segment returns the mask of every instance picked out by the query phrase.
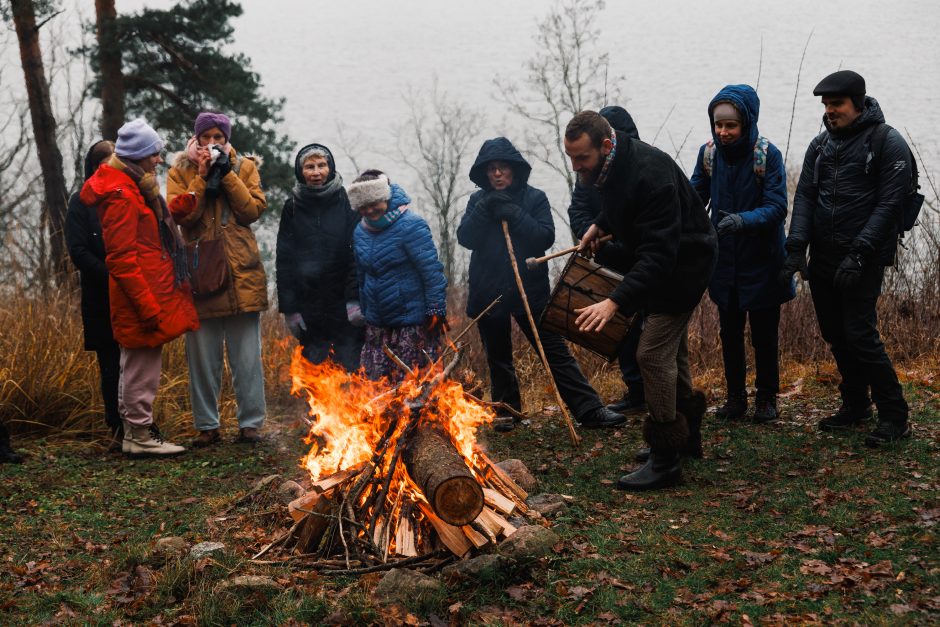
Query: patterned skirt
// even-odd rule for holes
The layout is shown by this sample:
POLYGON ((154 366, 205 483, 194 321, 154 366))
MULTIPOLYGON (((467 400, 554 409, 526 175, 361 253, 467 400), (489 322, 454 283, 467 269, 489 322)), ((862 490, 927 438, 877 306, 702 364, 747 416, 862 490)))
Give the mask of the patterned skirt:
POLYGON ((361 356, 361 365, 370 379, 377 380, 386 376, 392 384, 401 381, 406 374, 383 352, 383 345, 388 345, 392 352, 410 367, 426 367, 440 356, 442 343, 440 332, 430 331, 422 325, 386 328, 367 325, 361 356))

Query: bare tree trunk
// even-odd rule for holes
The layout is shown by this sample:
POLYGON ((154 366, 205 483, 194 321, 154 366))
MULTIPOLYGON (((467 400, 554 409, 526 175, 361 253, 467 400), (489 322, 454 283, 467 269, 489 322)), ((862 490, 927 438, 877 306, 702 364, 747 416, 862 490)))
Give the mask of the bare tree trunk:
POLYGON ((99 47, 99 73, 101 84, 101 92, 102 112, 101 131, 104 139, 116 141, 118 129, 124 123, 125 111, 125 91, 122 70, 122 60, 120 47, 117 38, 115 0, 95 0, 97 36, 99 47))
POLYGON ((12 0, 12 13, 18 39, 33 129, 44 186, 43 222, 48 229, 51 255, 51 266, 58 282, 64 283, 68 275, 64 234, 64 226, 67 203, 67 193, 63 170, 63 158, 56 141, 56 123, 52 110, 48 84, 45 74, 39 41, 39 29, 32 0, 12 0))

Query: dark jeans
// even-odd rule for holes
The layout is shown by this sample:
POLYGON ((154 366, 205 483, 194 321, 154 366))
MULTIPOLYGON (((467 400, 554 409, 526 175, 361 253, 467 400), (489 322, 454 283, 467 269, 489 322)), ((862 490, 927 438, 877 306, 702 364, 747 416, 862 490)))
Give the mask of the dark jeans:
POLYGON ((624 382, 633 395, 643 396, 643 381, 636 357, 637 348, 639 344, 644 322, 644 316, 640 315, 628 331, 618 356, 618 363, 624 382))
POLYGON ((778 330, 781 310, 779 305, 755 310, 742 310, 738 308, 738 299, 736 290, 732 290, 728 309, 719 308, 720 334, 726 385, 729 395, 744 392, 746 388, 746 359, 744 339, 745 325, 749 318, 751 342, 755 355, 755 384, 758 394, 771 396, 776 394, 779 390, 778 330))
POLYGON ((822 336, 830 346, 842 379, 839 387, 843 403, 847 406, 858 408, 870 406, 869 390, 879 412, 879 419, 890 422, 905 422, 908 415, 908 406, 892 363, 886 352, 877 328, 876 303, 881 290, 884 269, 879 266, 865 270, 860 285, 851 290, 841 291, 832 284, 832 277, 811 272, 810 286, 815 310, 822 336))
POLYGON ((118 388, 120 377, 120 346, 115 342, 95 351, 97 358, 100 376, 100 387, 104 403, 105 413, 105 421, 113 435, 123 426, 118 404, 118 388))
MULTIPOLYGON (((491 397, 494 402, 503 402, 521 412, 521 399, 513 362, 511 334, 511 319, 508 314, 494 316, 489 314, 478 321, 478 329, 485 349, 491 382, 491 397)), ((602 406, 600 398, 584 377, 577 362, 570 353, 564 339, 560 335, 540 328, 539 334, 551 371, 563 400, 577 419, 602 406)), ((535 347, 534 338, 527 317, 522 314, 512 316, 531 345, 535 347)))

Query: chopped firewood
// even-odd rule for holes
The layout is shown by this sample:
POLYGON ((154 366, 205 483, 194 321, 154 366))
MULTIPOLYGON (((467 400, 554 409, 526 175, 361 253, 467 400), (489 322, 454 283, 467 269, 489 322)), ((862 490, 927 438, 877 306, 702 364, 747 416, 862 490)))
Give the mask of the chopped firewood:
POLYGON ((505 515, 512 515, 516 508, 514 501, 495 490, 491 488, 483 488, 485 503, 489 506, 505 515))
POLYGON ((471 548, 471 544, 461 529, 445 522, 435 515, 430 506, 421 501, 418 506, 428 521, 434 528, 443 544, 453 553, 458 557, 462 557, 468 553, 471 548))
POLYGON ((373 531, 373 541, 376 546, 381 546, 382 542, 383 535, 385 530, 385 520, 380 517, 377 522, 373 531))
POLYGON ((449 436, 437 424, 423 424, 418 426, 404 452, 403 458, 409 474, 420 488, 437 515, 447 523, 459 526, 467 524, 478 516, 484 505, 484 497, 482 488, 468 468, 463 458, 456 450, 449 436))
POLYGON ((332 521, 329 515, 331 507, 331 498, 324 496, 317 501, 314 509, 302 520, 295 534, 296 539, 295 548, 295 553, 310 553, 315 552, 323 536, 332 521))
POLYGON ((498 528, 499 530, 494 532, 498 535, 502 534, 506 537, 510 536, 516 531, 516 527, 510 523, 502 516, 488 508, 485 507, 478 520, 491 529, 498 528))
POLYGON ((481 548, 490 542, 489 538, 473 528, 471 525, 465 525, 460 528, 473 545, 477 548, 481 548))
POLYGON ((364 464, 357 464, 359 465, 335 473, 317 481, 312 484, 312 491, 319 493, 324 493, 355 476, 362 470, 364 464))
POLYGON ((316 492, 310 492, 294 500, 288 504, 288 510, 290 515, 295 522, 302 520, 306 516, 308 512, 314 508, 321 495, 316 492))
POLYGON ((399 522, 395 540, 396 554, 403 557, 414 557, 418 555, 415 544, 415 538, 409 517, 402 517, 399 522))
POLYGON ((496 477, 498 478, 500 483, 510 490, 516 498, 517 502, 520 501, 524 502, 528 497, 528 493, 514 482, 512 478, 506 473, 487 456, 481 453, 483 457, 496 477))

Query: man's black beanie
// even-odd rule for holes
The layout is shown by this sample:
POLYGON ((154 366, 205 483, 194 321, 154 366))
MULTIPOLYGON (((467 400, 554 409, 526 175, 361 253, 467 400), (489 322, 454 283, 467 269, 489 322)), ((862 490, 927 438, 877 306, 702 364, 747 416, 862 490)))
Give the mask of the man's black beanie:
POLYGON ((858 109, 864 108, 864 100, 866 92, 865 80, 862 76, 852 70, 841 70, 827 76, 818 83, 813 92, 815 96, 849 96, 858 109))

